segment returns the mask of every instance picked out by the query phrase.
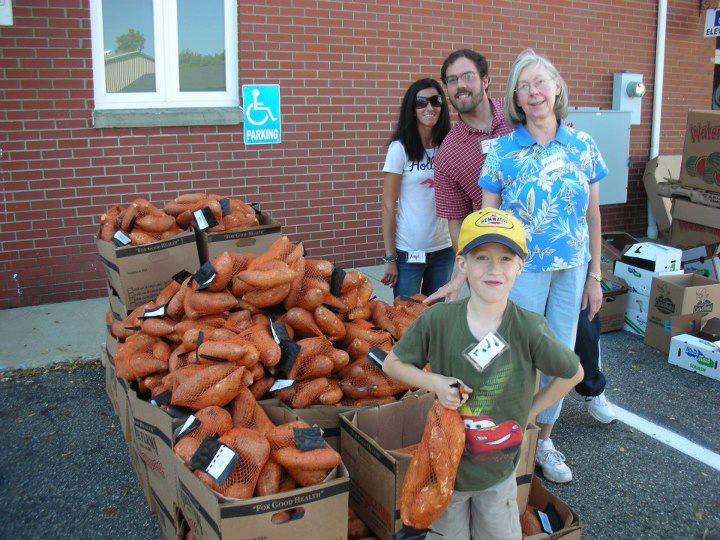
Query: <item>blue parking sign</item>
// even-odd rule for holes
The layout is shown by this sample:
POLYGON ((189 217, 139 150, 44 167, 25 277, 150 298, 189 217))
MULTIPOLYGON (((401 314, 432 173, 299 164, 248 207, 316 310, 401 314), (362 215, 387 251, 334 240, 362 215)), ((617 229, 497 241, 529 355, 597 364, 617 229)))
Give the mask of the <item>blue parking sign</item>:
POLYGON ((245 145, 266 144, 275 144, 281 142, 281 122, 279 85, 242 85, 243 105, 243 129, 244 141, 245 145))

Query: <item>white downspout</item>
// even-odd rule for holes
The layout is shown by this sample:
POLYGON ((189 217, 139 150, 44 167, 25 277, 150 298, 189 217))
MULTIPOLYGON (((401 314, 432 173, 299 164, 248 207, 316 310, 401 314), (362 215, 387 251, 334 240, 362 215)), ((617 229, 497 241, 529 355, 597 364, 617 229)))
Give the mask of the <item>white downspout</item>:
MULTIPOLYGON (((653 105, 651 127, 650 159, 656 158, 659 154, 660 144, 660 134, 662 107, 664 72, 666 31, 667 7, 667 0, 659 0, 658 4, 655 69, 654 75, 653 94, 653 105)), ((647 204, 648 218, 647 236, 651 239, 656 239, 658 235, 657 224, 649 200, 647 204)))

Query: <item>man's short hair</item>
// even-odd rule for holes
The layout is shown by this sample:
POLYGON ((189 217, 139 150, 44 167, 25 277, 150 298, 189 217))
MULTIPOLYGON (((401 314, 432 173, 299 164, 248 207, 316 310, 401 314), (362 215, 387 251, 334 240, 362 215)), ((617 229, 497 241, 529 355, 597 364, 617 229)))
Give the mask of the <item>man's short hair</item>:
POLYGON ((449 66, 460 58, 466 58, 470 60, 474 63, 481 78, 487 77, 489 68, 487 60, 484 56, 470 49, 460 49, 450 54, 443 63, 441 69, 441 81, 446 84, 446 73, 449 66))

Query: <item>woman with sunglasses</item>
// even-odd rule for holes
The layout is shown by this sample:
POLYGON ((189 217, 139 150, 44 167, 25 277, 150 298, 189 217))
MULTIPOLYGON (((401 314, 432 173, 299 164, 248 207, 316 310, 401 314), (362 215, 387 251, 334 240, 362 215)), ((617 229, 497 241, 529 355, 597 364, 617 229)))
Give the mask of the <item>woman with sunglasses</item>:
MULTIPOLYGON (((478 182, 483 191, 483 207, 495 207, 512 213, 523 222, 529 252, 522 273, 516 280, 509 295, 514 304, 547 317, 548 325, 558 339, 570 348, 574 348, 580 310, 588 307, 587 316, 591 321, 602 305, 600 256, 601 246, 601 229, 599 205, 599 182, 609 172, 593 139, 586 133, 573 129, 563 123, 568 111, 568 87, 553 64, 546 58, 529 49, 519 55, 511 69, 505 96, 505 114, 509 124, 515 126, 515 131, 496 140, 487 157, 478 182)), ((561 400, 537 416, 536 422, 540 428, 536 461, 547 479, 557 483, 570 482, 572 474, 562 453, 556 450, 550 436, 563 404, 561 400)), ((543 374, 540 385, 545 386, 551 379, 543 374)))
POLYGON ((455 260, 446 220, 436 217, 433 161, 435 153, 450 129, 449 112, 439 83, 431 78, 423 78, 411 84, 404 95, 396 128, 390 142, 383 170, 382 228, 385 251, 382 283, 393 288, 394 295, 432 294, 449 280, 455 260))

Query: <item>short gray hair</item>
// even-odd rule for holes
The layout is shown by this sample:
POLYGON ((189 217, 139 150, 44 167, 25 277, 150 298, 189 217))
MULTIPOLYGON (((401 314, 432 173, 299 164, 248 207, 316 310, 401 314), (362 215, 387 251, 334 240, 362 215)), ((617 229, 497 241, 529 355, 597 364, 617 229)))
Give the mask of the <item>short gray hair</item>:
POLYGON ((505 93, 504 113, 508 123, 514 126, 525 123, 526 119, 525 112, 515 103, 515 92, 520 73, 527 67, 532 64, 537 64, 546 69, 553 79, 557 80, 560 86, 560 92, 555 101, 554 108, 555 115, 558 120, 562 120, 567 117, 568 111, 568 88, 566 83, 559 73, 557 69, 547 57, 537 54, 533 49, 526 49, 518 56, 511 69, 505 93))

